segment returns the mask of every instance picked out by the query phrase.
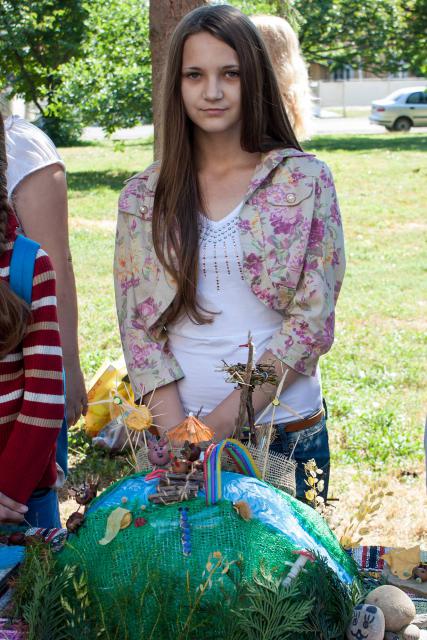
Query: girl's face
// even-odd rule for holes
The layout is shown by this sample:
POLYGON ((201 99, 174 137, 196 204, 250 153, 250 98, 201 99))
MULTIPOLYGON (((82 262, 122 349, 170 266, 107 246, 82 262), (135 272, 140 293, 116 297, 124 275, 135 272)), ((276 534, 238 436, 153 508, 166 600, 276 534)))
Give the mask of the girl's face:
POLYGON ((240 136, 241 118, 241 90, 239 70, 239 62, 236 51, 220 40, 205 31, 188 37, 184 45, 182 67, 181 93, 186 113, 195 126, 205 133, 226 133, 237 132, 240 136))

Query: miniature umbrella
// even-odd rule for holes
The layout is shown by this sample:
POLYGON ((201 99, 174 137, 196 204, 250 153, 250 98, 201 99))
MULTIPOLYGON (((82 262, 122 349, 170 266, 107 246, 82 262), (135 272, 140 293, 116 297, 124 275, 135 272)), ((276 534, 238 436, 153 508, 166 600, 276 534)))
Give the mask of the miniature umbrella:
POLYGON ((175 444, 182 444, 186 441, 196 444, 198 443, 210 441, 214 436, 214 432, 197 418, 190 413, 187 418, 167 434, 170 441, 175 444))

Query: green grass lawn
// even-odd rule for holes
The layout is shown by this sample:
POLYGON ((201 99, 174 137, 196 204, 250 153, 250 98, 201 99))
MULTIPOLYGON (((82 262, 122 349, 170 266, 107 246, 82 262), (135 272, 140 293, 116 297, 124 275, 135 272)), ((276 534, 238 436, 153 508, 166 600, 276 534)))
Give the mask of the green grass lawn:
MULTIPOLYGON (((427 311, 426 280, 427 264, 425 203, 427 199, 426 136, 418 132, 404 135, 324 136, 316 138, 305 146, 329 163, 334 173, 345 225, 348 268, 338 306, 336 341, 332 350, 322 361, 322 378, 330 413, 330 430, 334 462, 379 470, 385 467, 408 468, 422 457, 422 429, 426 413, 427 311)), ((85 375, 89 378, 105 358, 115 358, 121 353, 113 297, 112 264, 117 197, 124 180, 145 167, 151 161, 152 149, 148 142, 131 141, 115 151, 112 143, 89 144, 61 150, 69 174, 71 242, 79 295, 81 354, 85 375)), ((93 465, 105 469, 105 462, 97 455, 92 460, 93 465)), ((73 444, 82 452, 87 450, 79 437, 73 444)))

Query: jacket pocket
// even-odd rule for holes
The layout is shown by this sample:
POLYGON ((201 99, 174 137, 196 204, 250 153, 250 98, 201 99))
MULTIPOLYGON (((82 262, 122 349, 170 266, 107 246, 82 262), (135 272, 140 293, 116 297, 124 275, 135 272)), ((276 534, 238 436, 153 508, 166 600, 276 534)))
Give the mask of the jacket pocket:
POLYGON ((313 192, 313 183, 309 182, 295 187, 291 185, 273 185, 267 194, 267 203, 276 207, 296 207, 311 196, 313 192))

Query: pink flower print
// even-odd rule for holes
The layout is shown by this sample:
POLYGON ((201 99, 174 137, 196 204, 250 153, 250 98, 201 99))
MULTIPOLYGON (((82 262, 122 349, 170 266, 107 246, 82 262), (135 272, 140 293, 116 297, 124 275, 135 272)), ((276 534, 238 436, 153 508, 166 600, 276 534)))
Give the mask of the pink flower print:
POLYGON ((335 316, 333 311, 326 320, 323 332, 322 333, 322 340, 323 344, 332 345, 334 338, 334 334, 335 316))
POLYGON ((143 302, 137 305, 137 310, 139 315, 143 317, 147 317, 154 316, 158 313, 158 304, 153 300, 155 299, 151 296, 143 302))
POLYGON ((307 322, 303 321, 302 321, 299 326, 295 331, 296 335, 300 336, 298 337, 302 337, 306 336, 306 333, 309 326, 307 322))
POLYGON ((332 263, 331 261, 332 266, 338 266, 340 263, 339 254, 337 250, 334 250, 332 256, 332 263))
POLYGON ((270 217, 270 221, 273 227, 276 234, 282 233, 286 234, 290 234, 295 226, 297 220, 296 216, 290 219, 285 217, 280 213, 273 212, 270 217))
POLYGON ((244 268, 248 270, 252 276, 259 276, 262 271, 262 259, 254 253, 251 253, 246 256, 244 260, 244 268))
POLYGON ((272 184, 268 188, 268 199, 269 203, 280 205, 283 204, 284 195, 283 188, 280 186, 276 186, 272 184))
POLYGON ((132 232, 134 232, 136 228, 136 219, 133 217, 131 224, 131 228, 130 226, 132 232))
POLYGON ((153 343, 150 343, 142 346, 138 344, 132 344, 131 348, 131 352, 133 357, 133 364, 134 368, 141 368, 149 366, 149 358, 152 353, 157 349, 157 345, 153 343))
POLYGON ((317 258, 314 258, 310 261, 306 262, 305 267, 305 271, 308 272, 312 272, 317 270, 318 266, 318 262, 317 258))
POLYGON ((291 173, 291 182, 295 185, 297 185, 300 180, 305 178, 306 176, 305 174, 300 172, 296 170, 291 173))
POLYGON ((123 280, 120 282, 120 286, 123 294, 127 293, 129 289, 133 288, 138 287, 140 282, 140 278, 132 276, 128 279, 123 280))
POLYGON ((315 218, 312 223, 311 228, 308 246, 308 250, 313 250, 323 243, 325 232, 325 226, 323 221, 319 219, 315 218))
POLYGON ((306 366, 303 359, 301 359, 294 363, 293 369, 298 372, 301 373, 305 374, 306 372, 306 366))
POLYGON ((329 187, 333 186, 333 181, 330 173, 325 170, 323 167, 320 174, 320 178, 324 187, 329 187))
POLYGON ((243 233, 247 233, 251 231, 251 226, 249 220, 244 219, 246 220, 241 220, 238 222, 238 226, 239 230, 243 233))
POLYGON ((294 342, 293 338, 289 335, 285 341, 285 347, 289 349, 289 348, 293 346, 294 342))
POLYGON ((341 226, 341 219, 339 209, 336 201, 334 200, 333 202, 330 210, 332 219, 337 226, 341 226))

